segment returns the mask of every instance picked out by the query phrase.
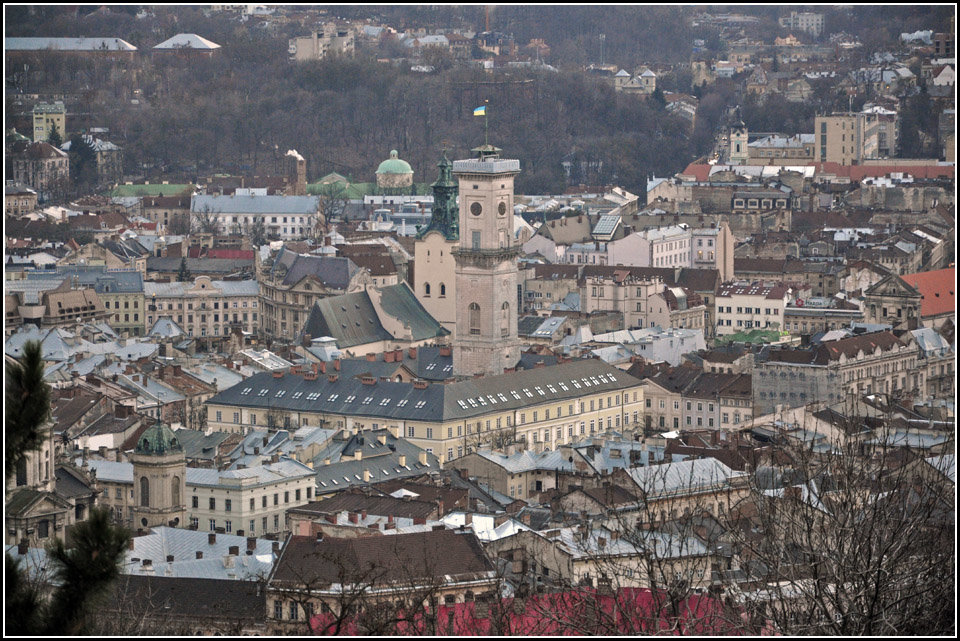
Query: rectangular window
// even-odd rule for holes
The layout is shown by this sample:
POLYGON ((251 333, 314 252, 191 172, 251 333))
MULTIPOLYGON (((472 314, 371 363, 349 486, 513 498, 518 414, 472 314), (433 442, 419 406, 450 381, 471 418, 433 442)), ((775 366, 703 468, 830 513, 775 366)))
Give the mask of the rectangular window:
POLYGON ((212 510, 216 510, 215 506, 216 502, 215 498, 211 497, 210 499, 209 497, 209 509, 212 510))
POLYGON ((232 531, 232 521, 226 519, 225 524, 225 532, 227 533, 231 533, 232 531))
POLYGON ((289 503, 289 491, 285 491, 284 494, 284 502, 285 504, 289 503))
MULTIPOLYGON (((199 497, 197 496, 193 496, 192 499, 192 507, 196 509, 198 509, 199 505, 199 497)), ((118 494, 117 498, 120 498, 120 491, 118 488, 118 494)))
POLYGON ((279 493, 275 493, 273 496, 273 502, 274 506, 278 506, 279 504, 279 493))
POLYGON ((231 512, 232 510, 232 503, 231 499, 225 499, 225 508, 224 508, 226 512, 231 512))
POLYGON ((215 531, 216 529, 216 523, 215 519, 210 519, 209 522, 209 530, 211 531, 215 531))

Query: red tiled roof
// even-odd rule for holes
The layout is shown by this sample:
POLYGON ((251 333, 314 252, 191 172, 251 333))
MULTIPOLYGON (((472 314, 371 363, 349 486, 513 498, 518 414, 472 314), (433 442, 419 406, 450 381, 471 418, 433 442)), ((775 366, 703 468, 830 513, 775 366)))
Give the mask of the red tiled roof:
POLYGON ((956 311, 955 296, 955 267, 947 269, 903 275, 901 279, 918 290, 922 294, 921 309, 921 317, 930 317, 956 311))
POLYGON ((882 177, 895 172, 901 172, 920 179, 953 178, 954 174, 954 166, 930 164, 926 165, 900 165, 895 163, 880 165, 842 165, 832 162, 812 163, 816 168, 818 174, 824 173, 847 177, 853 182, 858 182, 868 177, 882 177))
POLYGON ((706 182, 708 178, 712 166, 707 164, 690 163, 680 174, 681 176, 688 177, 692 177, 699 182, 706 182))

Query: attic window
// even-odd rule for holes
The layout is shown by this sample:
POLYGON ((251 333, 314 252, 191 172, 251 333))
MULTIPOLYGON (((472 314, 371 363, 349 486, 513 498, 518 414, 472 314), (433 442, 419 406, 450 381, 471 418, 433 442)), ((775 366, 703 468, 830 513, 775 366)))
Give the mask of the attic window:
POLYGON ((334 485, 338 485, 338 483, 336 479, 331 479, 331 480, 334 485))

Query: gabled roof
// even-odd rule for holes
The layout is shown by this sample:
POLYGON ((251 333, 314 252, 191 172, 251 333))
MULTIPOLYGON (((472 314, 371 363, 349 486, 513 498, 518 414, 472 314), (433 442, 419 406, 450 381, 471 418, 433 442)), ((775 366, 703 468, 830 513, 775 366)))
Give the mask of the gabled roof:
POLYGON ((155 49, 188 49, 211 50, 220 49, 221 46, 196 34, 180 33, 160 43, 153 47, 155 49))

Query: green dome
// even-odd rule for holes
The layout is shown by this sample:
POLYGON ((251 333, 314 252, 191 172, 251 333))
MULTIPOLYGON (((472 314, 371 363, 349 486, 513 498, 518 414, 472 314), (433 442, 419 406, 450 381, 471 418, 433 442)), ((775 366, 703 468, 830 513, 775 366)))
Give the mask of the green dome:
POLYGON ((159 456, 174 452, 182 452, 183 448, 175 434, 169 427, 158 422, 144 431, 138 440, 135 450, 135 454, 150 454, 159 456))
POLYGON ((409 163, 399 158, 396 150, 390 151, 390 158, 381 162, 375 174, 413 174, 413 171, 409 163))

